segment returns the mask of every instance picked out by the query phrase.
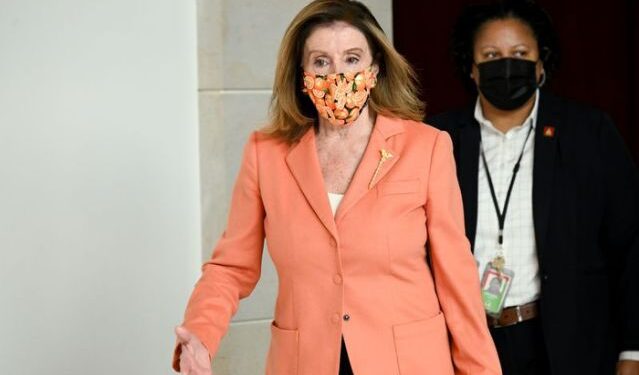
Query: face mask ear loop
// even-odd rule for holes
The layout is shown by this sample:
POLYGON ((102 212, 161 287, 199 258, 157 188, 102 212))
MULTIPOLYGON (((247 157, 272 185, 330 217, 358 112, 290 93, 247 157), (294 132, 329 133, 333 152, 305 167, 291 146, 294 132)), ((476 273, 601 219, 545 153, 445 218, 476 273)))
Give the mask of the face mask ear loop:
POLYGON ((541 81, 542 82, 538 83, 537 87, 540 88, 545 84, 546 80, 546 74, 544 71, 542 74, 541 81))
POLYGON ((546 47, 544 47, 543 50, 544 56, 542 60, 541 58, 542 68, 542 75, 540 83, 538 83, 537 87, 539 88, 543 87, 546 82, 547 76, 544 70, 543 69, 543 64, 546 60, 547 62, 548 57, 550 54, 550 50, 546 47))
POLYGON ((473 60, 470 66, 469 73, 469 77, 470 75, 471 79, 472 79, 476 78, 473 76, 472 70, 474 66, 475 67, 477 68, 477 63, 473 60))

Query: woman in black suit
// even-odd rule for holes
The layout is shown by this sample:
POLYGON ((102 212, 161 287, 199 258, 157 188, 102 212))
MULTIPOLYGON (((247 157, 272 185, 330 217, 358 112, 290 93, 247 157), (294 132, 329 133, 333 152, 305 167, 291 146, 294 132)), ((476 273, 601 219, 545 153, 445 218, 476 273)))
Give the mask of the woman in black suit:
POLYGON ((476 102, 468 108, 428 118, 428 122, 450 133, 454 143, 459 179, 463 195, 467 236, 471 241, 482 279, 482 292, 492 334, 498 350, 504 374, 608 374, 639 375, 639 179, 637 171, 611 119, 601 111, 556 97, 540 89, 554 70, 558 54, 556 38, 547 14, 534 3, 520 1, 470 7, 460 16, 453 37, 453 55, 463 77, 478 94, 476 102))

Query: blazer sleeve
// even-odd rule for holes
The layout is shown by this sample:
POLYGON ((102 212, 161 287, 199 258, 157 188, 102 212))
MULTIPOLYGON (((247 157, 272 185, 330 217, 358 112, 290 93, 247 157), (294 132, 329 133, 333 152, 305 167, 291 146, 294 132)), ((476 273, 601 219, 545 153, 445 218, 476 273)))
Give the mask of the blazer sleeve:
POLYGON ((607 190, 604 197, 606 201, 603 220, 604 249, 612 262, 614 275, 613 280, 619 280, 620 314, 619 351, 639 351, 639 174, 622 139, 612 121, 606 114, 602 114, 600 125, 599 139, 603 164, 605 168, 604 185, 607 190))
MULTIPOLYGON (((198 337, 208 350, 212 359, 216 354, 221 340, 228 328, 232 316, 236 313, 240 299, 247 297, 253 290, 259 279, 261 271, 261 263, 264 240, 264 224, 265 212, 260 193, 258 175, 257 140, 254 132, 245 146, 241 167, 233 190, 228 220, 226 229, 216 245, 210 260, 203 264, 201 277, 197 282, 188 302, 182 326, 198 337)), ((179 362, 180 346, 176 345, 173 360, 173 368, 179 372, 179 362)))
POLYGON ((471 374, 477 375, 502 374, 495 347, 487 327, 487 321, 480 293, 479 277, 476 264, 471 252, 469 242, 465 236, 462 200, 457 178, 450 137, 446 132, 440 131, 435 141, 431 159, 426 206, 430 259, 437 293, 450 335, 453 361, 456 375, 471 374))

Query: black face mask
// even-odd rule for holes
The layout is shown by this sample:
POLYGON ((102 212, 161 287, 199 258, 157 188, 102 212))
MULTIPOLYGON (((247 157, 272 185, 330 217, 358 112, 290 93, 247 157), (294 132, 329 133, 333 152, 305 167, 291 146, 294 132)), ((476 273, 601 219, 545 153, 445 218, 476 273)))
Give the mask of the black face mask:
POLYGON ((479 90, 488 101, 497 108, 504 110, 512 110, 520 107, 530 99, 538 87, 536 76, 536 62, 528 60, 512 58, 504 58, 500 59, 481 63, 477 65, 479 72, 479 90))

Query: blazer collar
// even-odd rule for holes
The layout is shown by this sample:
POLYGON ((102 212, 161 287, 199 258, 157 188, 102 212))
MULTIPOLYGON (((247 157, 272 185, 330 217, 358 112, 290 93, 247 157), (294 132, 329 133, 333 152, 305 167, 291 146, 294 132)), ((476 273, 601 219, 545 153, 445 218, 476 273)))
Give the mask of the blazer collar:
POLYGON ((535 132, 535 141, 533 171, 533 216, 538 254, 541 262, 544 254, 545 242, 548 229, 551 197, 553 197, 553 188, 555 165, 559 141, 561 136, 561 120, 559 112, 560 108, 554 103, 555 99, 551 94, 544 92, 540 98, 539 112, 535 132))
POLYGON ((331 210, 326 191, 317 153, 314 128, 310 128, 304 135, 298 143, 292 146, 286 158, 286 162, 294 178, 309 204, 319 219, 334 238, 338 239, 337 223, 383 178, 399 159, 401 151, 393 141, 393 137, 404 132, 404 127, 401 120, 378 115, 366 149, 334 218, 331 210), (380 164, 381 150, 390 153, 391 157, 380 164), (379 164, 379 171, 375 174, 379 164))
POLYGON ((471 248, 474 249, 474 245, 476 232, 478 199, 478 176, 480 132, 480 128, 478 123, 474 117, 474 107, 470 106, 461 113, 461 119, 462 125, 457 135, 452 137, 455 144, 455 151, 457 154, 457 171, 463 203, 466 234, 471 244, 471 248))

